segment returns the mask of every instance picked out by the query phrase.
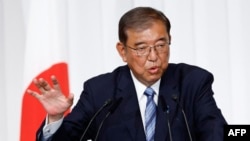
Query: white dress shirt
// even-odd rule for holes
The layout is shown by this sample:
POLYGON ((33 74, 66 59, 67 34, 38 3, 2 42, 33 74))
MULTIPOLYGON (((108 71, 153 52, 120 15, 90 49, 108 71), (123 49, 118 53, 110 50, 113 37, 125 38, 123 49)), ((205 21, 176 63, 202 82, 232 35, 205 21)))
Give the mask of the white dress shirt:
MULTIPOLYGON (((132 72, 131 73, 131 74, 135 87, 137 95, 139 105, 140 109, 140 111, 143 123, 144 129, 145 131, 145 113, 147 100, 147 96, 145 94, 144 96, 144 91, 145 91, 147 87, 136 79, 132 72)), ((157 106, 158 102, 158 98, 160 82, 160 78, 157 82, 150 86, 155 92, 154 98, 154 102, 155 102, 157 106)))

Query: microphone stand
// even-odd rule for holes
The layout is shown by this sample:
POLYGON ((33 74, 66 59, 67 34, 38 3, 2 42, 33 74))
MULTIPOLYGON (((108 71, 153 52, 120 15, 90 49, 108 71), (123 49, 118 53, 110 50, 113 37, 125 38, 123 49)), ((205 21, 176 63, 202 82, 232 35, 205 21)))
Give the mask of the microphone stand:
POLYGON ((79 141, 83 141, 82 140, 87 132, 94 119, 96 118, 103 109, 112 103, 112 100, 111 99, 107 99, 109 100, 105 101, 104 105, 99 109, 91 119, 89 123, 83 133, 79 141))
POLYGON ((166 114, 167 119, 167 123, 169 134, 169 141, 173 141, 172 137, 171 126, 169 120, 169 104, 168 106, 162 96, 161 94, 159 98, 162 108, 162 109, 164 113, 165 114, 166 114))
POLYGON ((176 103, 177 101, 177 103, 181 109, 182 115, 183 115, 186 126, 190 140, 191 141, 192 141, 192 135, 191 134, 189 125, 187 120, 186 115, 182 106, 180 102, 179 103, 179 99, 177 95, 175 93, 172 97, 172 98, 176 103))
POLYGON ((122 98, 120 98, 114 102, 111 107, 110 107, 108 112, 104 118, 101 122, 98 128, 98 130, 96 134, 95 139, 94 141, 97 141, 99 134, 100 131, 104 122, 109 116, 111 114, 114 112, 121 102, 122 100, 122 98))

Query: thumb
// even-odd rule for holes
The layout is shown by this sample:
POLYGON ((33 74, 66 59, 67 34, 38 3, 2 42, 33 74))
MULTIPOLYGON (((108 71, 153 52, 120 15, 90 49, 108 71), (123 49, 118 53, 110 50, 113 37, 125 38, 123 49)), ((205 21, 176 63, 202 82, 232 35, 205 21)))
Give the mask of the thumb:
POLYGON ((74 96, 74 94, 72 93, 70 93, 67 98, 68 98, 68 102, 70 103, 71 106, 73 104, 74 96))

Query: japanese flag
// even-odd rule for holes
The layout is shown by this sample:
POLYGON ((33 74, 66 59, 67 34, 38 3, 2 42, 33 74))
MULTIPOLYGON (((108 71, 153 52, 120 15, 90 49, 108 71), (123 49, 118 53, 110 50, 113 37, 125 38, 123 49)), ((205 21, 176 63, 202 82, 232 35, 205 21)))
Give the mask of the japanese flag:
POLYGON ((32 82, 34 78, 45 78, 51 85, 51 75, 55 75, 59 82, 63 93, 67 95, 69 92, 69 80, 68 76, 67 51, 67 26, 66 1, 35 0, 37 1, 28 1, 30 2, 26 17, 26 26, 25 30, 26 36, 25 60, 24 79, 24 83, 22 105, 20 131, 20 141, 35 141, 36 132, 44 119, 46 117, 46 113, 42 106, 37 99, 26 93, 27 89, 35 90, 39 92, 38 90, 32 82))

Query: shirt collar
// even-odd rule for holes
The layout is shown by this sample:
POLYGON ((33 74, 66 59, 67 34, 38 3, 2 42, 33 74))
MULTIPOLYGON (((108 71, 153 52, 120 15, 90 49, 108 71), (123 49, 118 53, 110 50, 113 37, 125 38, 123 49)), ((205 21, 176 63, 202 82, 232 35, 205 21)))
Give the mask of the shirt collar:
MULTIPOLYGON (((139 99, 141 99, 144 95, 144 91, 146 90, 147 86, 146 86, 139 81, 134 75, 130 69, 130 71, 131 75, 134 83, 138 98, 139 99)), ((150 87, 155 91, 155 95, 158 96, 159 92, 160 82, 161 79, 160 79, 152 85, 150 87)))

